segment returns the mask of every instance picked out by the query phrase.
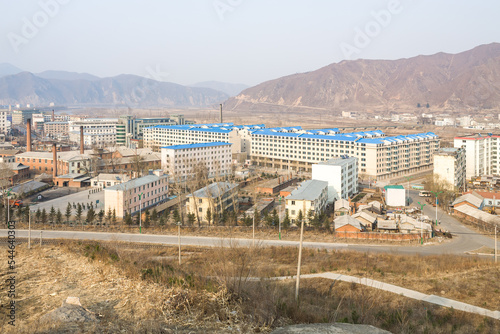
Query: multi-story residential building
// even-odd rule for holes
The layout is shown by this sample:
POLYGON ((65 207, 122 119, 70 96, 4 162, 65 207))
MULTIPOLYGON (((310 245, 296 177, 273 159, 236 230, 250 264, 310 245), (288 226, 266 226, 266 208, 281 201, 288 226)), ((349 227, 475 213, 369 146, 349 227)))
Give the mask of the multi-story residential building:
POLYGON ((474 135, 454 138, 454 147, 465 147, 466 163, 466 178, 469 179, 480 176, 487 175, 498 175, 500 172, 500 162, 498 149, 500 148, 500 135, 486 134, 485 135, 479 134, 474 135))
POLYGON ((158 152, 162 146, 167 146, 189 144, 195 143, 218 142, 232 143, 232 153, 250 152, 250 148, 247 144, 250 138, 248 130, 255 130, 265 128, 264 124, 252 125, 244 125, 236 126, 232 123, 217 123, 213 124, 203 124, 181 125, 168 126, 160 125, 144 129, 144 147, 149 147, 158 152))
POLYGON ((74 120, 68 122, 69 140, 78 143, 80 142, 80 127, 83 127, 84 135, 84 143, 85 147, 89 148, 93 146, 101 146, 112 145, 116 143, 116 127, 118 123, 118 119, 96 118, 90 118, 76 121, 74 120))
POLYGON ((237 192, 238 184, 225 182, 215 182, 186 196, 188 200, 186 204, 186 212, 189 213, 195 214, 197 220, 201 222, 208 222, 208 217, 207 212, 210 212, 210 216, 220 216, 225 211, 234 211, 237 206, 238 200, 237 192))
POLYGON ((190 179, 198 173, 203 173, 209 178, 231 174, 232 157, 231 150, 231 143, 217 142, 210 142, 208 143, 199 143, 161 147, 161 164, 164 171, 169 174, 170 178, 174 180, 183 180, 190 179))
POLYGON ((132 214, 139 213, 140 210, 144 210, 167 200, 168 196, 168 177, 164 175, 162 170, 155 170, 153 174, 145 176, 112 186, 104 189, 105 212, 111 211, 115 210, 117 217, 123 218, 126 213, 132 214))
POLYGON ((131 148, 131 140, 143 140, 143 130, 146 128, 159 125, 177 125, 192 124, 193 122, 185 120, 183 115, 172 115, 169 117, 143 118, 136 118, 133 116, 125 115, 127 116, 120 116, 116 129, 116 141, 118 145, 123 145, 131 148))
POLYGON ((27 119, 31 119, 33 116, 33 114, 38 114, 40 110, 34 109, 30 109, 28 110, 13 110, 12 113, 12 124, 14 125, 21 124, 25 124, 27 121, 27 119))
POLYGON ((69 127, 69 123, 66 121, 55 121, 53 122, 45 122, 43 126, 44 126, 44 133, 46 136, 53 137, 68 135, 69 127))
POLYGON ((438 175, 441 180, 445 181, 448 189, 453 191, 456 187, 459 189, 463 189, 466 181, 466 157, 465 150, 462 146, 458 148, 441 148, 434 153, 434 175, 438 175))
POLYGON ((10 122, 7 117, 8 113, 8 110, 6 109, 0 109, 0 133, 4 133, 5 134, 9 132, 11 128, 11 126, 10 122))
POLYGON ((308 222, 309 211, 315 215, 321 213, 326 209, 328 200, 328 182, 317 180, 308 180, 301 183, 301 185, 288 196, 285 197, 286 203, 286 209, 290 218, 292 223, 295 223, 299 216, 300 211, 302 216, 308 222))
POLYGON ((433 152, 439 148, 439 137, 432 132, 416 134, 388 137, 381 131, 372 131, 348 133, 338 133, 335 129, 303 130, 299 127, 256 130, 251 133, 251 157, 253 164, 272 168, 311 172, 311 165, 320 162, 345 155, 358 158, 358 173, 380 179, 384 179, 428 169, 432 166, 433 152))
POLYGON ((118 119, 108 118, 89 118, 84 120, 74 121, 69 121, 68 129, 69 133, 69 140, 79 143, 80 139, 80 127, 83 127, 84 135, 84 141, 85 147, 90 147, 94 145, 102 146, 116 143, 116 127, 118 123, 118 119))
POLYGON ((328 182, 328 201, 331 203, 339 199, 347 199, 358 192, 358 164, 357 162, 358 158, 345 156, 342 158, 329 160, 316 164, 312 164, 312 179, 324 181, 328 182))
MULTIPOLYGON (((92 166, 91 150, 81 155, 79 151, 64 151, 62 152, 57 152, 57 169, 58 175, 67 174, 80 174, 89 172, 96 168, 96 166, 92 166)), ((22 153, 16 154, 16 163, 21 163, 29 167, 32 172, 40 174, 41 173, 52 173, 54 168, 53 157, 53 152, 39 152, 31 151, 22 153)))

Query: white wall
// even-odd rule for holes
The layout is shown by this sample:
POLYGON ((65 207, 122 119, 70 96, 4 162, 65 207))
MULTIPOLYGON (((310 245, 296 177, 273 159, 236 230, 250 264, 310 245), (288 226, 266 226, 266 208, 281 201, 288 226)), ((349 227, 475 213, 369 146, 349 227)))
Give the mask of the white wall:
POLYGON ((390 188, 386 190, 386 204, 389 206, 405 206, 406 198, 406 190, 404 189, 394 189, 390 188))

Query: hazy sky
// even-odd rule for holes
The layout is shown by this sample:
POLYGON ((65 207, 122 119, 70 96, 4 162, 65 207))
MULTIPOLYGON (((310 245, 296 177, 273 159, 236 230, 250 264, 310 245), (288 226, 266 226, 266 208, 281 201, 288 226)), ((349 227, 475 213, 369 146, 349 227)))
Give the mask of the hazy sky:
POLYGON ((392 59, 441 52, 457 53, 485 43, 500 42, 500 28, 498 24, 500 1, 440 0, 403 0, 399 1, 357 0, 311 0, 307 1, 283 0, 98 0, 62 0, 16 1, 0 0, 0 63, 7 62, 28 71, 61 70, 90 73, 100 76, 111 76, 128 73, 184 84, 213 80, 252 85, 285 75, 314 70, 326 65, 349 58, 392 59))

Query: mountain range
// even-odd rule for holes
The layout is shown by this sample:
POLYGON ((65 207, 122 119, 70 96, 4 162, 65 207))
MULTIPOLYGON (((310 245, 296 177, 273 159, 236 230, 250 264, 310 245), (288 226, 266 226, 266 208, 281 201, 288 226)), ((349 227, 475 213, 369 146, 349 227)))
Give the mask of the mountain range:
POLYGON ((331 111, 356 110, 393 110, 415 108, 419 103, 423 105, 429 104, 433 109, 462 110, 469 108, 481 108, 488 109, 500 107, 500 43, 485 44, 470 50, 456 54, 439 53, 432 55, 395 60, 347 60, 332 64, 311 72, 290 75, 266 82, 244 90, 238 95, 225 101, 225 109, 239 111, 264 110, 317 109, 331 111))
POLYGON ((26 72, 15 73, 18 69, 7 63, 0 67, 0 105, 21 104, 29 104, 41 106, 53 103, 57 105, 93 105, 143 107, 153 106, 176 107, 205 107, 217 104, 227 99, 229 95, 211 88, 189 87, 167 82, 161 82, 134 75, 123 75, 107 78, 100 78, 89 74, 58 71, 48 71, 37 74, 26 72), (1 76, 2 72, 8 75, 1 76))

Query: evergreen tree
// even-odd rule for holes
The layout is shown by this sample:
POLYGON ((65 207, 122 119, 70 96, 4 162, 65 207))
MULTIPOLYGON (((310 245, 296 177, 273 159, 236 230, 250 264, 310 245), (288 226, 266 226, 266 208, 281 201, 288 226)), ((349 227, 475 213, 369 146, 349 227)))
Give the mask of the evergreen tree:
POLYGON ((165 210, 163 213, 164 221, 165 224, 168 224, 169 222, 170 215, 170 211, 169 210, 165 210))
POLYGON ((288 210, 286 210, 284 220, 283 218, 282 224, 282 228, 286 230, 287 229, 290 227, 290 220, 288 212, 288 210))
POLYGON ((313 222, 314 218, 315 215, 313 210, 311 209, 309 209, 307 213, 307 221, 310 226, 313 222))
POLYGON ((105 213, 103 209, 101 209, 98 214, 98 219, 100 224, 104 223, 103 222, 103 219, 105 215, 105 213))
POLYGON ((81 223, 83 209, 80 203, 77 204, 76 214, 76 218, 78 223, 81 223))
POLYGON ((301 227, 301 224, 304 218, 303 215, 302 210, 299 210, 298 214, 297 215, 297 219, 296 223, 298 227, 301 227))
POLYGON ((69 225, 69 221, 72 213, 72 208, 70 203, 69 202, 66 208, 65 215, 67 224, 69 225))
POLYGON ((63 217, 62 212, 58 208, 56 215, 56 222, 57 224, 62 226, 63 222, 63 217))
POLYGON ((93 223, 95 219, 95 212, 93 208, 94 207, 90 207, 88 211, 87 210, 86 221, 89 225, 93 224, 93 223))
POLYGON ((50 223, 54 223, 55 221, 56 215, 56 211, 54 207, 52 206, 49 213, 49 221, 50 223))
POLYGON ((40 208, 38 208, 35 214, 35 222, 38 223, 40 222, 41 218, 41 212, 40 208))
POLYGON ((124 223, 129 226, 133 224, 132 218, 130 214, 127 212, 126 211, 124 218, 124 223))
POLYGON ((107 211, 106 217, 105 219, 107 224, 110 224, 111 223, 113 214, 111 208, 108 208, 108 213, 107 211))
POLYGON ((147 208, 144 214, 144 218, 143 225, 145 228, 148 228, 150 225, 151 220, 150 215, 150 213, 148 209, 147 208))
POLYGON ((158 223, 161 228, 163 228, 165 224, 165 220, 164 215, 161 215, 159 219, 159 223, 158 223))
POLYGON ((189 213, 187 216, 188 221, 188 225, 191 226, 193 225, 196 220, 196 217, 194 213, 189 213))
POLYGON ((157 211, 156 208, 154 208, 151 214, 150 220, 151 218, 151 223, 152 225, 156 225, 158 221, 159 216, 157 211))
POLYGON ((44 226, 47 222, 47 213, 45 209, 45 207, 41 212, 41 218, 40 216, 41 222, 44 226))
POLYGON ((273 210, 272 219, 272 225, 275 226, 279 226, 279 217, 276 209, 273 210))
POLYGON ((207 209, 206 213, 205 218, 207 221, 208 225, 210 225, 212 220, 212 213, 210 208, 207 208, 207 209))
POLYGON ((173 214, 174 224, 175 224, 179 223, 181 219, 180 216, 179 212, 177 208, 175 208, 173 212, 173 214))
MULTIPOLYGON (((255 226, 259 226, 259 225, 261 221, 261 216, 258 210, 256 208, 254 211, 254 216, 255 226)), ((253 226, 253 221, 252 224, 253 226)))
POLYGON ((113 209, 112 213, 111 222, 114 226, 115 225, 117 221, 116 210, 117 209, 113 209))

